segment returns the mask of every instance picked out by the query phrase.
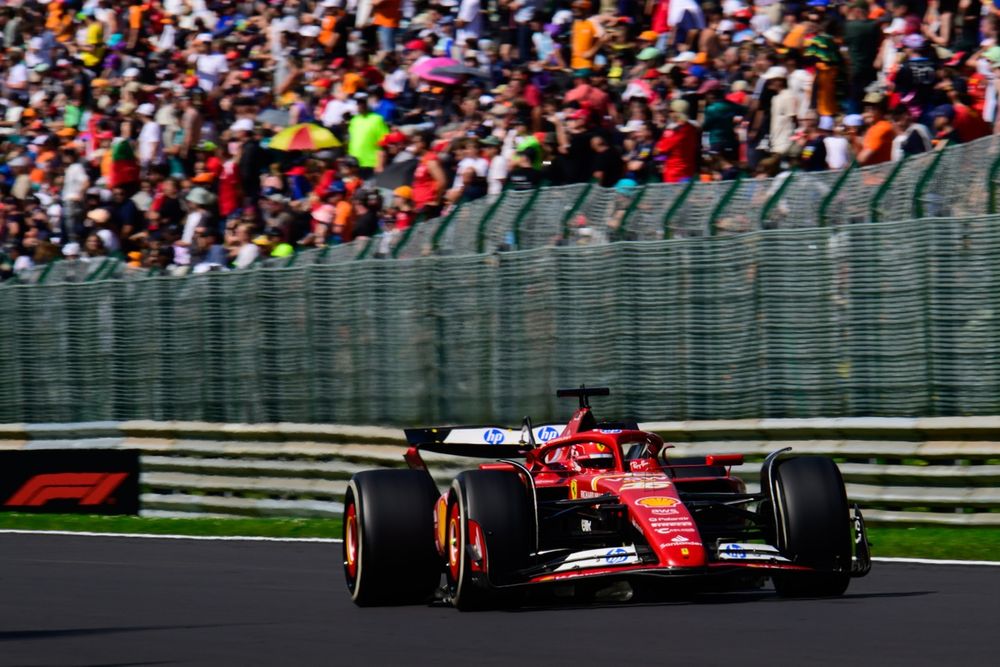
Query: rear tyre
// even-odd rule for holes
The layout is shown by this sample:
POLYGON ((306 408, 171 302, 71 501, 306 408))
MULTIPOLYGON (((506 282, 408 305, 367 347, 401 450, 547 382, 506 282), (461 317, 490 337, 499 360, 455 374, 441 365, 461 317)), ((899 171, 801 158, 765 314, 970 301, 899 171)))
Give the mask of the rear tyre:
POLYGON ((792 572, 777 574, 772 578, 778 595, 785 597, 822 597, 843 595, 850 580, 851 553, 851 531, 848 505, 842 476, 836 464, 830 458, 815 456, 788 458, 778 463, 774 472, 776 485, 774 502, 777 506, 778 523, 775 527, 779 550, 794 563, 825 570, 821 572, 792 572))
POLYGON ((439 494, 427 471, 405 470, 373 470, 355 474, 350 481, 345 496, 343 550, 344 573, 353 602, 360 606, 415 604, 429 600, 440 583, 440 559, 434 545, 433 506, 439 494))
POLYGON ((532 543, 533 518, 527 490, 519 475, 513 472, 476 470, 460 473, 453 482, 449 503, 446 536, 446 571, 450 596, 455 607, 463 611, 498 607, 511 603, 515 597, 493 587, 516 582, 516 571, 527 565, 532 543))

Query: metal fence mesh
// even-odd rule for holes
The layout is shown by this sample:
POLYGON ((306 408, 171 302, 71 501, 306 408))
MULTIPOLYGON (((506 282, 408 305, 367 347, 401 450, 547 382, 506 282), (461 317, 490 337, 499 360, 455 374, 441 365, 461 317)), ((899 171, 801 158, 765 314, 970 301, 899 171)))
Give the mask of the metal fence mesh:
POLYGON ((504 253, 391 261, 312 262, 281 269, 68 284, 20 285, 0 290, 0 420, 7 422, 66 422, 139 418, 249 422, 431 423, 563 419, 571 406, 553 399, 556 387, 607 383, 614 393, 602 407, 607 414, 648 420, 859 415, 959 415, 1000 413, 1000 215, 847 225, 795 230, 763 230, 737 236, 542 248, 504 253))

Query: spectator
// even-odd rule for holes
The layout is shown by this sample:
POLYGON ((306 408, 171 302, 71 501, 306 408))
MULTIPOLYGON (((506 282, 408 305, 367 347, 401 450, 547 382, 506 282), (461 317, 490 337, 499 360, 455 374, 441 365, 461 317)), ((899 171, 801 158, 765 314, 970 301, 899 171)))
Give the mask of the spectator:
POLYGON ((888 162, 891 158, 892 145, 895 134, 892 124, 884 118, 885 112, 885 97, 879 93, 869 93, 864 98, 864 118, 868 128, 861 141, 857 156, 858 163, 865 166, 888 162))
POLYGON ((923 125, 913 122, 909 111, 906 106, 901 104, 892 110, 891 119, 896 135, 893 139, 891 157, 892 161, 898 161, 910 156, 930 151, 933 147, 928 131, 923 125))
POLYGON ((610 145, 605 137, 598 133, 591 138, 591 148, 593 155, 591 160, 592 170, 592 179, 603 187, 614 187, 621 178, 622 170, 622 159, 618 150, 610 145))
POLYGON ((684 182, 693 179, 697 171, 699 139, 699 130, 688 118, 689 104, 683 100, 674 100, 670 105, 670 123, 653 150, 655 154, 665 156, 663 179, 665 183, 684 182))
POLYGON ((934 109, 931 115, 934 124, 933 127, 935 134, 934 140, 937 149, 943 148, 947 145, 961 143, 961 138, 954 124, 955 118, 955 110, 953 106, 945 104, 939 106, 934 109))
MULTIPOLYGON (((641 8, 634 2, 483 0, 382 0, 349 8, 345 0, 296 0, 282 7, 233 2, 140 4, 103 0, 71 7, 63 3, 14 2, 3 11, 5 58, 0 64, 0 192, 5 210, 0 239, 18 258, 2 260, 8 276, 16 259, 50 261, 66 243, 82 243, 86 252, 126 253, 130 264, 177 274, 198 265, 196 231, 203 223, 218 230, 241 267, 253 252, 347 242, 354 237, 399 230, 481 196, 498 197, 504 189, 596 181, 603 187, 654 180, 727 179, 784 172, 796 164, 806 170, 843 169, 855 154, 866 165, 925 151, 932 137, 938 146, 975 140, 997 129, 1000 13, 972 2, 856 1, 845 7, 822 0, 785 4, 653 0, 641 8), (314 122, 327 127, 342 144, 317 151, 281 152, 270 147, 274 133, 295 122, 314 122), (460 69, 445 73, 420 71, 429 57, 456 58, 460 69), (891 100, 892 122, 882 117, 891 100)), ((589 226, 588 242, 621 238, 589 226)))
POLYGON ((738 155, 739 141, 736 133, 737 119, 745 115, 746 108, 726 98, 721 90, 717 88, 708 93, 702 129, 707 133, 710 151, 724 155, 730 159, 736 159, 738 155))
POLYGON ((191 250, 191 261, 194 274, 225 267, 228 262, 227 254, 224 247, 219 243, 218 232, 212 224, 198 224, 193 234, 194 244, 191 250))
MULTIPOLYGON (((390 133, 383 117, 369 110, 367 93, 359 92, 354 94, 354 100, 357 106, 357 113, 351 119, 348 125, 348 132, 350 139, 348 147, 348 153, 357 160, 360 167, 362 176, 366 178, 372 174, 378 162, 379 144, 384 136, 390 133)), ((393 0, 384 0, 385 3, 393 0)))
POLYGON ((802 131, 797 140, 799 151, 799 164, 804 171, 822 171, 828 169, 827 152, 827 146, 826 141, 828 133, 819 127, 819 118, 815 111, 810 110, 805 113, 801 119, 802 125, 802 131))
POLYGON ((787 86, 787 69, 782 66, 770 67, 763 77, 767 82, 768 87, 773 93, 771 104, 769 140, 770 152, 780 158, 786 155, 790 151, 798 110, 794 96, 787 86))
POLYGON ((247 268, 258 259, 260 252, 258 246, 252 241, 253 225, 249 223, 241 223, 236 226, 235 233, 235 242, 230 251, 230 259, 234 268, 241 269, 247 268))
POLYGON ((875 61, 882 36, 877 22, 869 18, 869 3, 865 0, 854 0, 847 10, 848 19, 844 26, 844 42, 847 47, 850 74, 848 106, 849 113, 858 113, 861 109, 861 102, 865 94, 867 86, 876 79, 875 61))

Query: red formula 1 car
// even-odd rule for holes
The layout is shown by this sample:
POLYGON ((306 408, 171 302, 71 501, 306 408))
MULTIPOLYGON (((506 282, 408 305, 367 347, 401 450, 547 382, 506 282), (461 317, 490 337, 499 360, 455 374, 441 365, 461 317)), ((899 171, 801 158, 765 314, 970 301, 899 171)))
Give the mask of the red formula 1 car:
POLYGON ((353 475, 345 497, 343 556, 348 590, 358 605, 418 603, 432 599, 436 592, 462 610, 516 602, 519 593, 534 589, 617 594, 609 599, 628 599, 635 589, 655 592, 691 584, 713 590, 743 588, 771 578, 779 596, 840 596, 853 576, 865 576, 871 567, 863 519, 856 505, 850 512, 841 475, 833 460, 817 456, 790 457, 787 448, 770 454, 762 464, 759 493, 747 493, 743 480, 730 475, 729 466, 742 464, 742 456, 729 454, 692 458, 670 458, 662 438, 628 423, 598 423, 590 410, 589 397, 610 394, 606 388, 559 390, 558 395, 578 397, 580 407, 565 427, 523 425, 520 433, 495 426, 405 430, 411 446, 405 457, 410 469, 371 470, 353 475), (420 456, 420 450, 495 459, 457 475, 443 496, 438 490, 420 456))

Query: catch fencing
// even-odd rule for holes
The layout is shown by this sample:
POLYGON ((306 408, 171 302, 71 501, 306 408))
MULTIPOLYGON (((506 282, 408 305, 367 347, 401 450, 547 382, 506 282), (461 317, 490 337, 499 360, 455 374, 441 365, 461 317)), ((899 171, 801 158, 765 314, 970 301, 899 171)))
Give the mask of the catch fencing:
MULTIPOLYGON (((351 243, 335 256, 324 255, 326 261, 373 258, 411 258, 432 255, 457 255, 531 249, 554 245, 596 245, 619 241, 642 241, 725 236, 763 230, 810 228, 854 223, 929 217, 955 217, 1000 213, 1000 136, 992 136, 899 161, 860 168, 856 163, 837 171, 811 172, 792 170, 773 178, 744 178, 732 181, 675 183, 649 183, 621 190, 589 184, 546 187, 530 191, 509 191, 460 205, 441 217, 419 222, 413 228, 351 243)), ((270 261, 269 266, 290 266, 301 259, 270 261)))
MULTIPOLYGON (((649 183, 622 190, 589 184, 545 187, 530 191, 508 191, 455 206, 443 216, 419 221, 407 230, 395 230, 342 245, 301 251, 287 258, 268 258, 255 263, 253 268, 288 268, 301 265, 332 264, 365 259, 399 259, 491 253, 559 245, 597 245, 620 241, 644 241, 729 236, 753 231, 808 228, 924 217, 956 217, 1000 213, 1000 134, 894 162, 860 168, 856 163, 839 171, 807 172, 793 170, 772 178, 750 178, 720 182, 649 183)), ((106 278, 154 278, 157 272, 127 266, 120 258, 86 261, 54 262, 21 272, 14 283, 94 282, 106 278)))
POLYGON ((216 273, 188 277, 11 287, 0 291, 0 422, 58 423, 129 419, 378 424, 487 422, 518 423, 525 414, 544 421, 560 414, 554 389, 584 383, 612 387, 601 413, 644 420, 770 417, 1000 415, 1000 215, 763 231, 728 237, 558 247, 485 255, 299 265, 288 269, 216 273))

